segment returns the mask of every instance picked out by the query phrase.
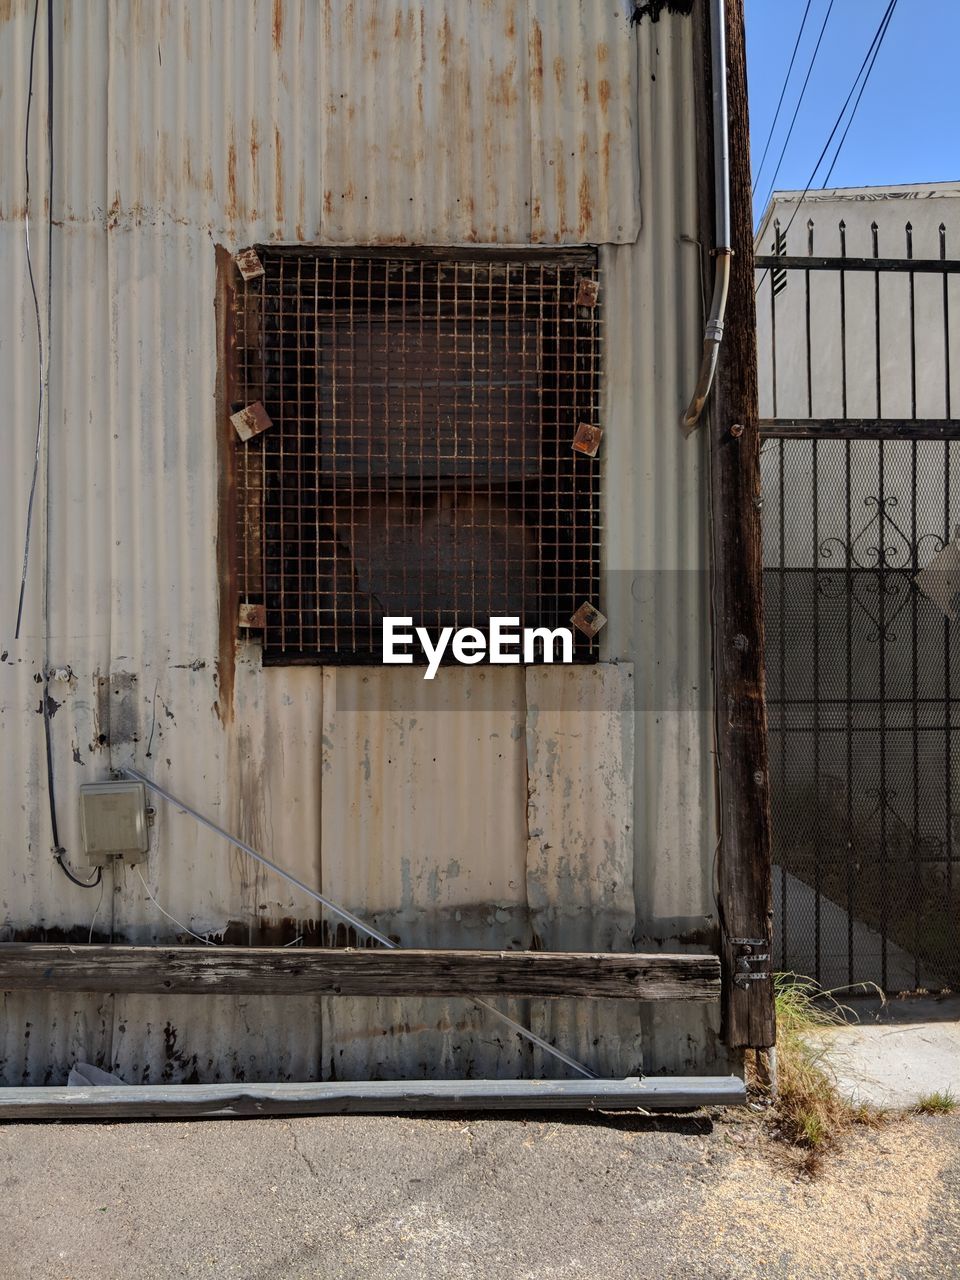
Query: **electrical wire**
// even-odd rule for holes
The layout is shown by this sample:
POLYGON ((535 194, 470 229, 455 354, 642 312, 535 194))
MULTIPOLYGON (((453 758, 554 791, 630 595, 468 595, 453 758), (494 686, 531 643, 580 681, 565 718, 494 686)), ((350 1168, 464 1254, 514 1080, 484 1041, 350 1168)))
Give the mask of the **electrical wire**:
POLYGON ((822 190, 827 187, 855 117, 863 95, 878 56, 898 2, 898 0, 893 0, 886 13, 881 23, 882 29, 871 59, 847 123, 828 171, 822 185, 822 190))
POLYGON ((92 943, 95 923, 103 902, 104 888, 104 882, 101 875, 100 884, 100 893, 95 910, 92 917, 88 935, 88 944, 92 943))
POLYGON ((834 6, 835 0, 830 0, 820 31, 800 92, 786 137, 784 141, 767 195, 763 202, 765 208, 774 189, 787 148, 789 144, 820 48, 826 28, 834 6))
POLYGON ((209 939, 194 932, 164 909, 149 888, 138 865, 135 868, 148 897, 162 914, 182 931, 197 940, 209 946, 217 945, 209 939))
POLYGON ((752 194, 755 194, 778 120, 797 54, 813 0, 807 0, 799 31, 795 43, 772 122, 764 146, 763 153, 752 186, 752 194))
MULTIPOLYGON (((40 468, 40 459, 43 436, 43 415, 45 400, 46 366, 40 305, 33 265, 30 237, 31 190, 30 177, 30 135, 37 31, 39 15, 39 0, 35 0, 30 48, 24 145, 25 194, 24 239, 28 275, 34 308, 37 333, 39 368, 34 460, 27 509, 21 579, 14 638, 19 639, 24 605, 35 498, 40 468)), ((49 147, 50 187, 52 193, 52 147, 49 147)), ((52 79, 48 87, 48 102, 52 93, 52 79)), ((53 119, 48 117, 48 139, 53 119)), ((47 228, 53 228, 51 220, 47 228)))
MULTIPOLYGON (((851 100, 862 77, 865 77, 859 93, 861 97, 868 80, 884 37, 899 0, 890 0, 882 16, 849 92, 795 207, 783 233, 784 243, 806 197, 809 193, 818 171, 843 120, 851 100)), ((755 294, 758 293, 769 273, 767 267, 755 289, 755 294)))
POLYGON ((54 73, 53 0, 47 0, 47 108, 46 131, 47 155, 47 275, 45 299, 47 342, 44 346, 43 325, 30 239, 31 188, 30 183, 30 132, 40 0, 35 0, 31 34, 24 146, 25 204, 24 241, 28 274, 36 321, 39 369, 34 460, 28 500, 20 589, 14 638, 20 638, 28 571, 34 510, 42 455, 45 461, 45 507, 41 530, 41 547, 43 572, 42 613, 42 713, 49 813, 54 858, 66 877, 78 887, 93 889, 102 883, 102 869, 98 868, 95 876, 86 881, 75 875, 66 864, 66 849, 61 845, 56 804, 49 689, 50 675, 49 646, 49 602, 50 592, 48 543, 50 495, 49 474, 49 382, 52 323, 52 267, 54 168, 53 126, 54 114, 54 73))

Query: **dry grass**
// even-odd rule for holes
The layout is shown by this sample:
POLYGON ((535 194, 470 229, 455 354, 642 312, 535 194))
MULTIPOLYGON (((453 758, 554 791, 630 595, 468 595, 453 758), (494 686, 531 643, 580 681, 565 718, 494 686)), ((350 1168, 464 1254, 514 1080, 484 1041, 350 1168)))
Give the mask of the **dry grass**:
POLYGON ((793 974, 777 974, 775 978, 775 1003, 777 1023, 777 1090, 770 1120, 776 1136, 791 1147, 802 1171, 811 1175, 817 1172, 825 1154, 838 1146, 843 1135, 855 1125, 877 1125, 885 1119, 885 1114, 865 1106, 852 1104, 840 1095, 827 1065, 828 1050, 811 1043, 812 1033, 842 1023, 844 1011, 829 992, 824 992, 812 981, 793 974))

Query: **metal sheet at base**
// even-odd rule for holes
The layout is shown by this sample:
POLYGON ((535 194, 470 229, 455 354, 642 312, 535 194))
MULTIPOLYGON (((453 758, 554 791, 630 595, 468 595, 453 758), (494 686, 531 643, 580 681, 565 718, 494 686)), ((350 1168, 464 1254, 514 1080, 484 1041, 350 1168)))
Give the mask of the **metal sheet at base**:
POLYGON ((735 1076, 723 1077, 665 1077, 561 1081, 539 1080, 410 1081, 243 1085, 108 1086, 53 1088, 24 1087, 0 1090, 0 1121, 81 1119, 207 1117, 250 1117, 283 1114, 381 1113, 466 1110, 666 1110, 719 1105, 743 1105, 746 1101, 745 1083, 735 1076))
MULTIPOLYGON (((635 917, 633 823, 634 793, 634 674, 632 664, 601 663, 593 667, 531 667, 526 670, 526 734, 528 793, 527 892, 532 925, 540 944, 548 950, 569 946, 582 950, 631 951, 635 917)), ((531 1029, 604 1076, 625 1076, 643 1067, 641 1026, 636 1003, 601 1000, 533 1000, 530 1005, 531 1029)), ((539 1049, 534 1050, 534 1072, 544 1076, 565 1075, 568 1068, 539 1049)))
MULTIPOLYGON (((404 946, 476 946, 482 949, 527 948, 531 941, 525 889, 526 798, 523 671, 517 668, 448 667, 426 682, 421 668, 324 668, 322 788, 322 891, 404 946)), ((520 1075, 530 1070, 527 1051, 514 1033, 463 1000, 337 998, 323 1001, 323 1074, 355 1080, 467 1074, 520 1075)), ((525 1013, 513 1002, 506 1010, 520 1020, 525 1013)), ((341 944, 355 941, 344 929, 335 938, 341 944)))
POLYGON ((65 1082, 70 1068, 79 1059, 107 1069, 111 1066, 114 996, 107 994, 66 992, 13 991, 0 994, 0 1093, 4 1086, 65 1082))

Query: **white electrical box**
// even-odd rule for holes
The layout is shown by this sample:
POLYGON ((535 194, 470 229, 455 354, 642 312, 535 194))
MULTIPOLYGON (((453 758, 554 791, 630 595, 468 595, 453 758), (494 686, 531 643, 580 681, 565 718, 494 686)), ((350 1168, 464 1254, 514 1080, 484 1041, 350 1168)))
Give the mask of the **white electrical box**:
POLYGON ((136 781, 111 781, 80 785, 81 828, 84 851, 88 865, 103 866, 118 856, 131 865, 146 860, 149 847, 149 816, 144 785, 136 781))

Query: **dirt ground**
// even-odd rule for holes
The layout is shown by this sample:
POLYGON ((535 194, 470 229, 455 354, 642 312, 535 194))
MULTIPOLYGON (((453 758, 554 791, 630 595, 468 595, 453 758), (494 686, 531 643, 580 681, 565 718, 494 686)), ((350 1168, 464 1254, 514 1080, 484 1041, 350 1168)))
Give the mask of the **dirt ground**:
POLYGON ((800 1176, 754 1114, 731 1113, 654 1119, 619 1116, 452 1117, 446 1118, 354 1117, 113 1124, 11 1125, 0 1129, 0 1253, 5 1280, 166 1280, 173 1277, 313 1278, 602 1277, 606 1280, 735 1280, 760 1277, 942 1278, 960 1275, 960 1116, 914 1117, 855 1132, 814 1181, 800 1176))

